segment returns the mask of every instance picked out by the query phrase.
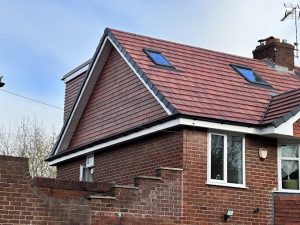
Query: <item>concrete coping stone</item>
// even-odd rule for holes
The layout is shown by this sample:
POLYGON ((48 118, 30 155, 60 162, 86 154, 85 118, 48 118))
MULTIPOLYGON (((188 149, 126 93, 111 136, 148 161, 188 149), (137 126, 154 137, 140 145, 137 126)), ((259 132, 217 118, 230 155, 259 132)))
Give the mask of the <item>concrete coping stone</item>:
POLYGON ((86 198, 91 199, 107 199, 116 200, 116 197, 111 196, 97 195, 90 195, 86 198))
POLYGON ((129 185, 114 185, 113 188, 117 188, 132 189, 137 190, 140 188, 135 186, 129 185))
POLYGON ((144 179, 157 180, 161 180, 163 179, 159 177, 149 176, 136 176, 135 179, 144 179))
POLYGON ((183 169, 182 168, 178 168, 164 167, 159 167, 154 170, 164 170, 177 171, 183 171, 183 169))

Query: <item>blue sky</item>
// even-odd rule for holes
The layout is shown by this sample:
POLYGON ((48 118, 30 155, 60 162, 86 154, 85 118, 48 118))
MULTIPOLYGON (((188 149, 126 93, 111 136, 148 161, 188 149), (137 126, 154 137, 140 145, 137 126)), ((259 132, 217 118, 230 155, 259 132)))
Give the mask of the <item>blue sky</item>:
MULTIPOLYGON (((203 1, 195 0, 118 0, 101 1, 97 0, 76 1, 64 0, 0 0, 0 75, 4 76, 5 86, 1 89, 9 91, 63 108, 64 92, 64 83, 60 80, 62 76, 73 68, 92 57, 105 27, 109 27, 197 46, 214 50, 250 57, 258 39, 265 38, 271 35, 286 39, 292 44, 295 40, 295 32, 293 21, 279 22, 285 11, 282 0, 254 0, 240 1, 228 0, 224 1, 216 0, 203 1)), ((7 126, 17 123, 24 118, 36 118, 48 127, 55 127, 58 131, 62 125, 63 111, 31 101, 17 97, 0 90, 0 124, 7 126)), ((295 61, 299 66, 299 60, 295 61)))

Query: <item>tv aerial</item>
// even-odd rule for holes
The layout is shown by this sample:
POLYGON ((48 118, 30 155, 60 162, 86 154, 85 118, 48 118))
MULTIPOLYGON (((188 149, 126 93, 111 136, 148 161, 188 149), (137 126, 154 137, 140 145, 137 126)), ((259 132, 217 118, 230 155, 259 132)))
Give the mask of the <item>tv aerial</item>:
POLYGON ((297 59, 299 57, 298 52, 299 52, 298 45, 297 24, 298 19, 300 18, 300 14, 299 9, 300 11, 300 6, 298 4, 284 3, 284 7, 287 8, 285 12, 285 14, 280 21, 285 21, 287 19, 294 19, 295 29, 296 37, 296 41, 294 43, 296 54, 297 59))

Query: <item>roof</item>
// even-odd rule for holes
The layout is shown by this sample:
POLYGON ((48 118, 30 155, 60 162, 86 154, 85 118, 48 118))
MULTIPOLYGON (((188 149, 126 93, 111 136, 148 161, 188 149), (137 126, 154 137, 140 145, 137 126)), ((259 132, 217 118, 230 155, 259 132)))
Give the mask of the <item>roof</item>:
POLYGON ((269 104, 268 108, 262 121, 262 124, 268 123, 272 122, 275 126, 278 126, 289 119, 290 118, 298 113, 300 109, 300 89, 296 89, 294 90, 288 91, 272 97, 269 104))
POLYGON ((135 62, 147 77, 162 94, 171 105, 175 108, 178 113, 206 118, 257 125, 261 124, 262 119, 269 104, 272 95, 276 95, 294 89, 300 88, 300 81, 298 76, 294 72, 277 70, 264 61, 209 50, 144 36, 134 34, 116 30, 110 30, 120 46, 126 50, 131 60, 135 62), (273 88, 268 88, 251 84, 241 76, 230 66, 231 64, 249 67, 270 84, 273 88), (155 66, 142 50, 145 48, 161 51, 177 70, 168 70, 155 66))
MULTIPOLYGON (((293 71, 279 69, 268 61, 253 59, 172 42, 135 34, 107 28, 104 33, 92 59, 78 69, 82 68, 89 64, 87 74, 69 117, 65 123, 55 148, 51 155, 55 155, 59 147, 65 148, 68 144, 94 86, 97 74, 93 74, 93 68, 98 66, 98 74, 101 69, 108 51, 112 47, 105 46, 108 41, 115 47, 149 90, 166 111, 170 118, 176 116, 199 118, 204 121, 215 121, 232 124, 241 124, 245 126, 278 126, 284 122, 283 118, 287 119, 288 112, 293 115, 299 111, 297 100, 300 95, 300 80, 298 75, 293 71), (235 65, 250 68, 271 86, 257 85, 250 83, 235 70, 231 66, 235 65), (161 52, 175 69, 168 69, 155 65, 143 50, 148 49, 161 52), (291 99, 291 105, 284 106, 285 101, 280 101, 279 99, 292 96, 297 95, 296 99, 291 99), (104 50, 103 56, 99 57, 103 48, 104 50), (291 89, 293 94, 287 94, 291 89)), ((71 72, 66 76, 71 76, 71 72)))

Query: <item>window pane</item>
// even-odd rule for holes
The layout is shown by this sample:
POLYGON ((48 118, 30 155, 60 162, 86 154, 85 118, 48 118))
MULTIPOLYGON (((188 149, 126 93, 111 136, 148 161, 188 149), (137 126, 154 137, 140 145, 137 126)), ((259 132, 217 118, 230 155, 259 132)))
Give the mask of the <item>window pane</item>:
POLYGON ((298 157, 298 146, 296 145, 284 145, 282 146, 281 147, 281 156, 284 157, 298 157))
POLYGON ((224 151, 224 136, 216 135, 211 135, 211 179, 223 180, 224 179, 223 172, 224 151))
POLYGON ((162 54, 162 53, 149 50, 146 50, 146 52, 155 63, 155 64, 164 66, 168 66, 171 67, 171 65, 167 60, 162 54))
POLYGON ((241 74, 247 79, 252 82, 257 82, 256 77, 253 71, 254 70, 238 67, 236 67, 240 74, 241 74))
POLYGON ((285 189, 291 189, 298 190, 299 188, 299 184, 298 186, 299 180, 299 174, 298 161, 292 160, 282 160, 281 163, 281 169, 282 183, 282 187, 285 189))
POLYGON ((228 135, 227 140, 227 182, 230 183, 242 184, 243 182, 243 154, 242 137, 236 136, 232 136, 228 135))

